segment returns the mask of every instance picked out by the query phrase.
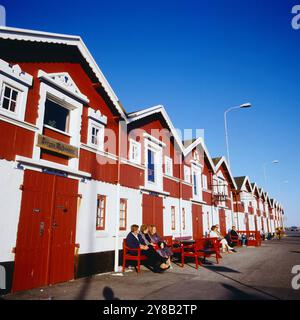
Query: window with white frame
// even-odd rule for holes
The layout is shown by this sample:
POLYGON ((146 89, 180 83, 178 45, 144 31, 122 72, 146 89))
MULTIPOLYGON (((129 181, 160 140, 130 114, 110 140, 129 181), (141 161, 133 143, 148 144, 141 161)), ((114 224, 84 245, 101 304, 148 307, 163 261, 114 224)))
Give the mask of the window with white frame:
POLYGON ((174 230, 176 229, 176 221, 175 214, 176 216, 175 206, 171 206, 171 229, 174 230))
POLYGON ((184 181, 188 183, 191 183, 191 168, 185 165, 184 168, 184 181))
POLYGON ((90 120, 89 133, 90 133, 88 138, 89 140, 89 144, 95 148, 99 150, 103 150, 104 146, 104 126, 94 121, 90 120))
POLYGON ((4 115, 7 117, 16 119, 24 122, 27 97, 28 91, 32 84, 32 76, 21 70, 20 66, 16 65, 12 65, 1 59, 0 60, 0 114, 4 115))
POLYGON ((132 139, 130 139, 129 154, 129 160, 134 163, 139 164, 141 163, 141 144, 138 142, 132 139))
POLYGON ((4 83, 2 87, 1 96, 1 101, 0 105, 2 109, 6 110, 13 113, 17 113, 18 101, 20 95, 20 91, 4 83))
POLYGON ((193 171, 193 191, 195 196, 199 195, 198 194, 198 185, 197 172, 195 171, 193 171))
POLYGON ((192 175, 193 191, 193 195, 195 200, 201 201, 202 199, 202 181, 201 176, 202 176, 200 167, 194 166, 192 168, 192 175))
POLYGON ((52 100, 47 98, 45 102, 45 104, 44 125, 51 127, 60 131, 68 133, 69 129, 70 109, 64 107, 58 103, 52 100))
POLYGON ((218 194, 218 179, 217 178, 213 178, 213 190, 215 194, 218 194))
POLYGON ((152 190, 161 191, 163 187, 163 181, 162 158, 162 146, 155 141, 151 141, 145 138, 145 150, 144 148, 145 155, 144 160, 145 158, 145 187, 152 190))
POLYGON ((208 190, 207 176, 203 174, 202 177, 202 183, 203 189, 208 190))
POLYGON ((182 208, 182 230, 185 230, 186 228, 186 213, 185 208, 182 208))
POLYGON ((171 158, 166 156, 165 157, 165 174, 169 176, 173 176, 173 162, 171 158))

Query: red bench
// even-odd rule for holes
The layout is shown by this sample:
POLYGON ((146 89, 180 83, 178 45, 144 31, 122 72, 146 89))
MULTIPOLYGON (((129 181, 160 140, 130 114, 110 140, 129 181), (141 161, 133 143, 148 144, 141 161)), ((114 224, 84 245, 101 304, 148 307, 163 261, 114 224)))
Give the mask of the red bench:
POLYGON ((229 234, 229 238, 231 243, 237 245, 237 246, 241 246, 241 244, 238 236, 233 236, 229 234))
POLYGON ((261 237, 260 232, 256 231, 240 231, 240 230, 236 232, 241 235, 243 234, 246 235, 247 241, 247 246, 261 246, 261 237), (254 239, 248 239, 252 237, 254 239))
POLYGON ((140 271, 140 268, 141 262, 147 260, 147 258, 146 256, 141 254, 141 251, 143 251, 139 248, 129 248, 126 244, 126 239, 123 239, 123 261, 122 272, 124 272, 126 267, 126 262, 129 261, 137 261, 137 273, 141 272, 140 271), (127 251, 130 251, 137 252, 136 256, 127 251))
POLYGON ((182 258, 182 267, 184 267, 184 261, 185 257, 190 257, 195 259, 196 269, 198 269, 199 264, 202 265, 202 264, 199 260, 200 257, 203 257, 205 262, 205 258, 215 255, 216 260, 217 264, 219 263, 219 259, 223 257, 220 254, 218 238, 201 238, 196 240, 195 239, 195 243, 187 246, 184 246, 181 248, 182 252, 181 256, 182 258))

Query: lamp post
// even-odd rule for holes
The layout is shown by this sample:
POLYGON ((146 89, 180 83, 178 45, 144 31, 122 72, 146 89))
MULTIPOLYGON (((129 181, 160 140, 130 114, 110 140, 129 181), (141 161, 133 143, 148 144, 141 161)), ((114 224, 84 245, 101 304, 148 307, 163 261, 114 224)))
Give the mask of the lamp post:
POLYGON ((264 176, 265 188, 267 191, 267 179, 266 168, 268 164, 278 164, 279 162, 279 160, 274 160, 271 162, 265 162, 263 166, 264 176))
POLYGON ((226 147, 227 153, 227 159, 229 167, 230 167, 230 162, 229 147, 228 136, 227 119, 227 114, 231 111, 236 109, 240 109, 249 108, 253 106, 249 103, 245 103, 238 106, 232 107, 228 109, 224 112, 224 116, 225 132, 226 147))

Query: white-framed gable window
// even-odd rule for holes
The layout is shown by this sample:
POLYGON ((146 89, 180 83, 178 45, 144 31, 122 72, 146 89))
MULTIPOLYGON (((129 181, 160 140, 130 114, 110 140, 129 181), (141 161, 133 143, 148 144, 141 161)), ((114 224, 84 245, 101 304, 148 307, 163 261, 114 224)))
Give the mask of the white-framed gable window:
POLYGON ((90 145, 99 150, 103 151, 104 147, 104 126, 92 120, 90 120, 89 123, 89 136, 88 138, 90 145))
POLYGON ((4 83, 2 87, 1 96, 1 102, 0 104, 1 108, 13 113, 17 113, 17 110, 18 100, 20 96, 20 91, 4 83))
MULTIPOLYGON (((69 138, 68 144, 78 149, 79 151, 81 136, 80 138, 81 122, 81 118, 83 106, 89 103, 89 99, 84 95, 80 91, 68 73, 47 73, 40 69, 37 76, 40 81, 38 112, 37 126, 38 130, 35 136, 35 139, 37 143, 39 135, 48 135, 48 131, 55 131, 69 138)), ((69 157, 67 167, 78 170, 79 159, 76 157, 69 157)), ((33 150, 33 158, 38 161, 41 160, 41 148, 36 142, 33 150)))
POLYGON ((101 114, 99 110, 95 111, 94 109, 90 108, 89 107, 88 114, 88 131, 87 144, 91 147, 102 152, 104 149, 105 126, 107 123, 107 117, 101 114))
POLYGON ((165 174, 169 176, 173 176, 173 161, 170 157, 166 156, 165 157, 165 174))
POLYGON ((191 168, 188 166, 184 165, 184 181, 188 183, 191 183, 191 168))
POLYGON ((203 174, 202 177, 202 185, 204 190, 208 190, 208 187, 207 176, 203 174))
POLYGON ((201 176, 202 178, 201 168, 195 165, 192 165, 192 175, 193 193, 193 198, 198 201, 202 201, 202 181, 201 176))
POLYGON ((156 139, 144 134, 145 156, 144 154, 145 164, 145 188, 157 191, 162 191, 163 187, 163 181, 162 158, 162 149, 163 145, 156 139))
POLYGON ((136 141, 132 139, 130 139, 129 146, 129 160, 132 162, 137 164, 141 164, 141 143, 136 141))
POLYGON ((13 66, 1 59, 0 60, 0 114, 17 120, 24 121, 28 90, 32 83, 32 76, 22 71, 18 65, 13 65, 13 66))
POLYGON ((49 127, 50 127, 56 131, 59 131, 64 133, 68 133, 69 131, 69 127, 70 115, 71 109, 67 106, 63 106, 63 104, 48 96, 46 99, 45 104, 44 125, 44 126, 49 127))

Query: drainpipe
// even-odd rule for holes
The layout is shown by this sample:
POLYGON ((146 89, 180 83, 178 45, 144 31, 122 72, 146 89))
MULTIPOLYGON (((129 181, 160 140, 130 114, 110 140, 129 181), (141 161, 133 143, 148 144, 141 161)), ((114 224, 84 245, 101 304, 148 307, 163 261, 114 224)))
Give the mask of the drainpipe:
POLYGON ((120 208, 120 175, 121 155, 121 145, 122 125, 122 119, 119 118, 118 129, 118 147, 117 168, 117 184, 116 197, 117 201, 116 208, 116 213, 115 234, 115 248, 114 267, 114 271, 117 272, 119 271, 119 228, 120 208))

